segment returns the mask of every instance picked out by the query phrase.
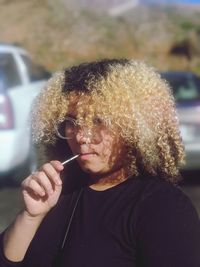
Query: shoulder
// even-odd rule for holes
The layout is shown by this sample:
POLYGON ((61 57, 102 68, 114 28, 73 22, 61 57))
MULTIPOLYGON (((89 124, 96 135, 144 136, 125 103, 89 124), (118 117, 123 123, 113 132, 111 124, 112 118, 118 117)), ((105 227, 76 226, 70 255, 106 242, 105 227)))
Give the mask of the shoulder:
POLYGON ((151 237, 153 241, 154 235, 165 238, 169 237, 173 240, 172 236, 182 235, 179 239, 181 240, 183 235, 186 238, 197 238, 200 247, 200 222, 199 217, 195 208, 188 196, 183 193, 180 187, 176 186, 169 182, 162 180, 158 178, 152 178, 148 179, 141 179, 138 183, 141 190, 140 196, 138 198, 137 204, 134 210, 133 215, 133 225, 135 233, 138 237, 146 240, 146 236, 151 237))
POLYGON ((191 202, 187 195, 185 195, 179 186, 160 178, 154 177, 147 178, 143 177, 139 178, 137 178, 137 185, 138 189, 141 193, 140 200, 144 204, 147 202, 152 201, 156 201, 160 200, 159 203, 161 204, 167 202, 173 202, 179 201, 189 203, 191 204, 191 202))
POLYGON ((180 187, 169 182, 163 179, 155 177, 135 177, 127 179, 128 181, 118 188, 117 192, 122 193, 123 197, 129 201, 133 204, 132 206, 134 210, 134 214, 148 212, 152 211, 153 212, 156 208, 161 210, 165 208, 165 213, 168 209, 172 208, 171 212, 182 209, 186 209, 190 210, 195 213, 196 212, 190 199, 183 192, 180 187))
POLYGON ((127 183, 126 189, 129 193, 130 195, 134 197, 137 195, 138 203, 139 204, 145 205, 146 203, 159 201, 160 205, 168 202, 175 202, 180 200, 183 202, 191 203, 190 199, 185 195, 179 186, 172 184, 172 183, 160 178, 154 177, 138 177, 134 178, 134 177, 129 179, 129 183, 127 183))
POLYGON ((134 229, 139 246, 143 255, 151 264, 147 266, 163 266, 163 259, 166 263, 166 266, 200 266, 200 258, 199 254, 200 240, 200 222, 196 210, 188 197, 182 192, 180 188, 168 182, 158 179, 147 181, 142 193, 141 198, 138 204, 138 209, 135 227, 134 229))
POLYGON ((184 213, 186 217, 188 213, 193 214, 194 217, 198 218, 197 213, 191 201, 187 195, 182 191, 180 187, 171 183, 166 181, 159 178, 148 178, 144 179, 141 179, 140 183, 142 190, 139 202, 140 210, 140 214, 150 214, 148 213, 155 214, 165 214, 165 215, 169 214, 173 214, 174 218, 179 217, 184 215, 184 213))

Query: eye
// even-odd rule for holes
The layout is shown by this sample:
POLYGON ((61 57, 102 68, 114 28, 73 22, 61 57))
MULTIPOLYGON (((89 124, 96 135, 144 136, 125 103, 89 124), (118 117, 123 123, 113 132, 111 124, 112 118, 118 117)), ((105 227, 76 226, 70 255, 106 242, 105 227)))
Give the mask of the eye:
POLYGON ((64 123, 65 128, 74 128, 76 125, 76 121, 74 120, 72 120, 68 118, 65 119, 65 125, 64 123))
POLYGON ((76 116, 70 113, 67 113, 65 117, 73 120, 76 120, 76 116))
POLYGON ((93 124, 97 126, 98 126, 103 124, 103 120, 97 117, 96 116, 93 120, 93 124))

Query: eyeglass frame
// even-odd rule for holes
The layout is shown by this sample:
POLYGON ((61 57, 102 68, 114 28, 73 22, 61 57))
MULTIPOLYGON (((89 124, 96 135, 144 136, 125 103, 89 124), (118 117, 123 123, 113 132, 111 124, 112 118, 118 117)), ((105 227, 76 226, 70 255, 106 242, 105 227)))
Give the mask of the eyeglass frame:
MULTIPOLYGON (((57 136, 62 139, 66 140, 70 140, 74 138, 76 134, 74 130, 74 133, 72 134, 73 136, 74 137, 69 137, 61 135, 59 131, 59 125, 57 125, 55 124, 54 126, 57 136)), ((68 121, 72 122, 74 126, 79 128, 83 128, 84 126, 79 125, 76 121, 77 120, 69 116, 67 116, 66 115, 65 120, 63 120, 60 124, 60 125, 66 121, 68 121)), ((93 134, 91 129, 90 132, 87 132, 87 134, 89 133, 90 137, 91 135, 91 139, 93 134)), ((98 118, 97 119, 98 121, 98 118)), ((66 125, 65 126, 66 128, 66 125)))

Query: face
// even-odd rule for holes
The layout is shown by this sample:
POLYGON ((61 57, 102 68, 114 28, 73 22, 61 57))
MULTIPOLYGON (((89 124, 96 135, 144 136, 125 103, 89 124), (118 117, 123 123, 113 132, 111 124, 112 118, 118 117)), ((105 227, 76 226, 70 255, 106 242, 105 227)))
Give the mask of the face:
MULTIPOLYGON (((93 126, 91 130, 85 126, 76 126, 73 130, 73 134, 70 139, 67 140, 69 146, 74 154, 81 154, 78 158, 78 162, 83 171, 87 172, 92 176, 97 176, 101 175, 110 174, 122 168, 123 168, 123 161, 125 154, 125 147, 119 135, 115 134, 104 125, 100 118, 93 118, 93 126)), ((72 134, 68 126, 65 129, 65 134, 67 135, 72 134)), ((75 115, 72 115, 71 113, 69 117, 76 121, 75 115)))

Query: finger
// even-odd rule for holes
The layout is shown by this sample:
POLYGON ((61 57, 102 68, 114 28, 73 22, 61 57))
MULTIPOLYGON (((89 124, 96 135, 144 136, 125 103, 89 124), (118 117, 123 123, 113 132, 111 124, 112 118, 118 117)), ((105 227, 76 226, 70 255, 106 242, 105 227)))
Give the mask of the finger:
POLYGON ((35 180, 33 179, 29 179, 23 183, 22 186, 23 190, 21 191, 25 192, 23 193, 30 192, 30 190, 36 195, 38 195, 42 197, 45 196, 45 192, 44 188, 35 180))
POLYGON ((35 180, 44 190, 47 194, 52 194, 54 189, 54 185, 52 181, 50 179, 46 174, 44 171, 39 171, 37 172, 33 174, 32 173, 32 178, 33 182, 35 180))
POLYGON ((62 181, 60 177, 60 171, 57 170, 59 169, 54 167, 60 164, 55 162, 49 162, 51 163, 47 163, 42 166, 42 169, 49 178, 53 184, 60 185, 62 184, 62 181))
POLYGON ((64 168, 64 167, 60 161, 54 160, 55 161, 50 161, 51 165, 58 171, 56 172, 61 172, 64 168))

